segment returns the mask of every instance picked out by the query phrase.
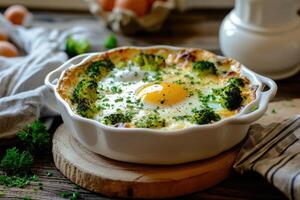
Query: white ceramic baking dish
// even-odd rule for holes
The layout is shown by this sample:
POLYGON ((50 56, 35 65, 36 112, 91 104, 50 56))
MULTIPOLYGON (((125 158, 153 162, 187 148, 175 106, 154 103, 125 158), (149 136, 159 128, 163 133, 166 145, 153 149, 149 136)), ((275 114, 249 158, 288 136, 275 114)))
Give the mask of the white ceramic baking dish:
MULTIPOLYGON (((78 66, 89 60, 100 53, 94 53, 77 56, 71 59, 55 70, 48 74, 45 80, 45 84, 53 91, 57 101, 57 108, 60 112, 64 122, 72 135, 83 145, 88 149, 109 158, 121 161, 136 163, 151 164, 178 164, 208 158, 216 155, 234 146, 242 141, 247 134, 249 125, 261 117, 266 111, 269 101, 275 96, 277 89, 275 82, 270 79, 257 74, 242 65, 241 68, 241 74, 247 77, 253 85, 257 85, 256 96, 255 100, 243 108, 238 114, 228 118, 223 119, 213 124, 200 125, 173 131, 165 131, 141 128, 117 128, 104 125, 97 121, 82 117, 72 111, 71 107, 68 104, 60 95, 57 91, 57 80, 64 76, 64 71, 69 68, 78 66), (264 85, 268 86, 268 91, 263 91, 264 85)), ((140 49, 155 48, 164 48, 179 49, 178 47, 164 46, 154 46, 150 47, 144 47, 140 49)))

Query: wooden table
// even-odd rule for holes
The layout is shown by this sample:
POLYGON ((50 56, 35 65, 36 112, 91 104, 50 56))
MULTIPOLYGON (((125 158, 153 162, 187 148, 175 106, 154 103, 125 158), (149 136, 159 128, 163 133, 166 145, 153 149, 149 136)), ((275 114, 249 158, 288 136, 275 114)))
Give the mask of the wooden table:
MULTIPOLYGON (((156 34, 141 34, 133 36, 119 36, 120 45, 125 41, 135 45, 145 45, 164 44, 180 46, 205 48, 214 52, 220 54, 218 42, 218 29, 223 18, 228 12, 228 10, 197 10, 184 13, 177 13, 175 12, 171 15, 163 28, 163 30, 156 34)), ((33 172, 39 176, 40 180, 43 184, 43 190, 34 191, 33 188, 37 186, 34 183, 30 186, 23 189, 12 188, 6 189, 0 186, 0 191, 5 193, 5 199, 21 199, 28 194, 33 199, 64 199, 59 197, 60 192, 65 191, 71 192, 78 191, 80 194, 80 199, 111 199, 88 191, 83 189, 75 189, 73 184, 69 181, 55 168, 51 154, 41 158, 37 159, 33 168, 33 172), (47 176, 48 171, 54 174, 52 176, 47 176)), ((257 174, 251 173, 242 176, 234 173, 226 180, 213 188, 187 196, 178 199, 194 199, 287 199, 284 195, 265 180, 257 174)), ((300 98, 300 74, 288 79, 277 82, 279 89, 275 101, 292 98, 300 98)), ((44 25, 56 19, 60 21, 67 21, 71 19, 83 19, 95 22, 94 18, 87 14, 68 14, 39 12, 35 12, 36 22, 37 25, 44 25)), ((62 122, 60 118, 56 118, 56 127, 62 122)))

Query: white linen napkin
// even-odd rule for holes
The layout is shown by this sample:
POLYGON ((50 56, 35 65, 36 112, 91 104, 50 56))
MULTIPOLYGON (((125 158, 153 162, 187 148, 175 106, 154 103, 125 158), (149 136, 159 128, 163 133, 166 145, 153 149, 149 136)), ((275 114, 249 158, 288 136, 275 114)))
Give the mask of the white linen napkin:
POLYGON ((93 41, 92 46, 92 50, 101 50, 100 46, 103 46, 104 39, 109 33, 104 31, 99 33, 92 29, 92 25, 87 23, 79 26, 72 21, 65 22, 56 28, 43 24, 42 28, 32 28, 28 29, 21 26, 15 26, 10 23, 0 14, 0 27, 4 29, 8 34, 12 42, 22 51, 23 55, 15 58, 0 57, 0 139, 14 137, 17 131, 34 120, 38 117, 51 117, 59 114, 48 104, 50 98, 54 98, 44 84, 44 80, 47 74, 55 69, 68 59, 64 51, 65 40, 67 36, 71 34, 75 38, 79 38, 83 37, 93 41))
POLYGON ((265 178, 273 185, 283 192, 289 199, 300 199, 300 140, 299 142, 300 134, 300 114, 293 117, 280 123, 273 123, 265 127, 258 124, 252 125, 248 133, 248 136, 239 153, 234 168, 235 170, 242 174, 248 171, 255 171, 262 175, 265 178))

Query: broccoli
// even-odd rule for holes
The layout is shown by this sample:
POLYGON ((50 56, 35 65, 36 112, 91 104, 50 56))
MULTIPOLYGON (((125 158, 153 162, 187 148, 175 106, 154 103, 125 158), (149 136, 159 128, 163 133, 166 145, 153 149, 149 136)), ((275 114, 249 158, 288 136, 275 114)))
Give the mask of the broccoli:
POLYGON ((68 36, 66 40, 65 47, 65 51, 68 55, 69 57, 73 57, 80 54, 87 53, 89 50, 90 52, 91 47, 88 41, 84 39, 79 40, 75 40, 72 36, 68 36))
POLYGON ((223 107, 227 108, 229 110, 234 110, 240 107, 242 103, 243 99, 242 94, 241 96, 241 91, 238 86, 237 86, 233 84, 229 84, 223 88, 219 89, 217 93, 219 94, 219 101, 223 107))
POLYGON ((71 101, 74 103, 79 103, 80 100, 85 99, 94 99, 94 101, 97 97, 97 86, 98 86, 95 80, 93 80, 86 78, 87 79, 83 79, 78 83, 73 92, 73 97, 72 95, 71 101))
POLYGON ((104 124, 109 125, 114 125, 120 123, 125 123, 130 122, 133 117, 132 113, 128 113, 130 112, 124 114, 120 112, 116 112, 118 113, 113 113, 109 115, 104 117, 103 122, 104 124))
POLYGON ((82 79, 77 85, 73 92, 73 94, 71 99, 72 103, 77 103, 77 105, 76 109, 77 113, 84 117, 91 118, 92 118, 97 111, 96 105, 95 102, 97 98, 97 84, 94 80, 88 79, 82 79))
POLYGON ((192 121, 197 124, 201 125, 202 124, 207 124, 212 122, 219 121, 221 119, 219 115, 214 112, 211 108, 205 108, 201 110, 198 110, 194 109, 193 111, 194 115, 192 117, 192 121))
POLYGON ((98 110, 96 106, 95 101, 94 101, 87 99, 82 99, 77 103, 76 112, 79 114, 84 117, 89 118, 93 118, 97 112, 98 110))
POLYGON ((133 62, 137 65, 142 69, 146 71, 155 71, 159 70, 160 67, 164 67, 165 65, 165 60, 162 56, 158 55, 150 54, 140 53, 140 54, 136 56, 133 60, 133 62))
POLYGON ((244 87, 245 85, 244 80, 242 78, 234 77, 232 79, 231 77, 228 81, 229 84, 232 84, 238 87, 244 87))
POLYGON ((199 72, 198 73, 199 75, 204 76, 210 74, 217 75, 217 70, 215 64, 211 62, 207 61, 196 61, 198 62, 193 62, 192 67, 193 71, 199 72))
POLYGON ((28 171, 31 166, 32 166, 33 162, 33 158, 29 151, 18 152, 20 151, 15 147, 9 149, 8 150, 7 148, 6 153, 2 159, 0 165, 1 169, 8 173, 9 174, 19 174, 28 171))
POLYGON ((163 119, 156 113, 152 113, 147 116, 146 116, 139 121, 138 120, 135 124, 136 127, 141 128, 158 128, 165 127, 166 123, 165 124, 165 119, 163 119))
POLYGON ((93 62, 88 66, 87 73, 91 78, 96 78, 105 75, 111 70, 115 67, 113 63, 108 59, 104 59, 106 60, 97 61, 93 62))
POLYGON ((30 152, 35 153, 42 153, 42 152, 50 147, 50 135, 47 131, 47 129, 46 127, 43 123, 38 120, 36 120, 31 124, 26 127, 17 133, 17 134, 21 141, 23 141, 26 147, 30 152))
POLYGON ((110 34, 105 41, 104 46, 106 49, 111 49, 116 47, 117 45, 117 39, 115 35, 114 34, 110 34))

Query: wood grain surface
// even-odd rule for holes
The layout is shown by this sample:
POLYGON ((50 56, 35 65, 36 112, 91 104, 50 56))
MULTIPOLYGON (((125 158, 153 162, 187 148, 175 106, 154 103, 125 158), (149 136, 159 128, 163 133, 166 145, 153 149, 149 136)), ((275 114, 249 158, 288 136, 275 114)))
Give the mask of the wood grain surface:
POLYGON ((53 146, 52 151, 55 164, 58 169, 68 178, 73 182, 89 190, 103 194, 110 197, 135 198, 142 198, 147 199, 176 197, 196 192, 213 186, 222 181, 229 176, 234 162, 238 152, 238 148, 234 148, 210 159, 179 165, 159 166, 149 165, 133 164, 115 161, 91 152, 75 140, 63 123, 56 131, 53 138, 53 146))
MULTIPOLYGON (((196 10, 183 13, 173 13, 164 25, 163 30, 156 34, 141 34, 133 36, 119 36, 119 45, 125 44, 142 45, 140 46, 159 44, 165 44, 182 46, 203 48, 214 52, 220 54, 218 42, 218 30, 222 20, 229 10, 196 10)), ((6 193, 1 199, 23 199, 24 196, 31 196, 32 199, 41 200, 60 200, 64 199, 59 196, 60 192, 65 191, 72 192, 76 191, 80 192, 79 199, 96 200, 112 200, 118 198, 108 198, 81 188, 76 189, 74 184, 63 176, 56 168, 53 161, 51 153, 43 157, 36 159, 33 172, 39 176, 40 180, 43 184, 43 190, 32 190, 38 186, 35 182, 29 187, 23 189, 15 188, 8 189, 0 185, 0 192, 6 193), (54 174, 52 176, 47 176, 48 171, 54 174)), ((243 176, 233 173, 229 178, 217 185, 209 189, 186 196, 177 199, 189 200, 208 199, 215 200, 219 199, 224 200, 239 199, 287 199, 282 193, 268 183, 265 179, 254 173, 249 173, 243 176)), ((53 27, 57 27, 59 22, 62 27, 66 23, 72 20, 85 20, 97 23, 93 17, 85 13, 81 14, 49 12, 43 12, 35 11, 35 25, 53 27)), ((276 81, 279 87, 274 101, 287 100, 294 98, 300 98, 300 72, 297 75, 281 81, 276 81)), ((7 146, 14 144, 14 140, 0 142, 0 150, 7 146)), ((57 120, 51 132, 62 123, 61 118, 56 118, 57 120)), ((271 104, 267 113, 272 117, 273 104, 271 104)), ((280 116, 288 117, 284 111, 280 116)), ((288 106, 290 101, 287 101, 288 106)))

